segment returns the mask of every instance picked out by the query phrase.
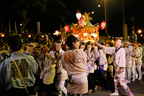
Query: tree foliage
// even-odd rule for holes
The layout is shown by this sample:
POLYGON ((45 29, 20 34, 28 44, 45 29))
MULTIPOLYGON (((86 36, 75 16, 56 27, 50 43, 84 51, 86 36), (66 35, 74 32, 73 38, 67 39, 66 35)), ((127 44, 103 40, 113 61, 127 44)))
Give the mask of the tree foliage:
POLYGON ((58 28, 60 24, 64 25, 65 23, 65 17, 70 15, 70 13, 67 9, 66 11, 65 4, 60 0, 1 0, 0 3, 0 10, 2 14, 1 16, 0 16, 4 23, 5 19, 6 21, 10 20, 17 21, 19 23, 23 23, 23 27, 22 30, 25 30, 26 28, 31 29, 36 29, 36 22, 39 21, 41 22, 42 28, 41 26, 42 31, 49 31, 47 30, 53 31, 54 29, 56 30, 53 25, 58 26, 58 28))

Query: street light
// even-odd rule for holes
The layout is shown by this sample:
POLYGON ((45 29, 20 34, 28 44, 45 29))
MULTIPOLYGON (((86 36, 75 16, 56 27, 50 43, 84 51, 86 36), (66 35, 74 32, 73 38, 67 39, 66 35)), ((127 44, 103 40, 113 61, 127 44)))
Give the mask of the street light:
POLYGON ((5 34, 1 34, 1 37, 5 37, 5 34))
POLYGON ((31 34, 30 35, 29 33, 28 38, 31 38, 31 34))
POLYGON ((94 11, 92 11, 92 14, 94 14, 94 11))
POLYGON ((142 31, 140 28, 138 31, 139 34, 143 32, 142 31))

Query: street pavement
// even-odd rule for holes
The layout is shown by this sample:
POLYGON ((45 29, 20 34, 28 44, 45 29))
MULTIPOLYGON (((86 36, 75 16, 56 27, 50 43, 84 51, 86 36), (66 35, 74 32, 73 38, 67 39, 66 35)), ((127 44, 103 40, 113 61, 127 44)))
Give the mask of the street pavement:
MULTIPOLYGON (((142 80, 137 80, 128 84, 127 84, 131 90, 133 92, 134 96, 144 96, 144 75, 142 80)), ((96 92, 88 94, 87 96, 111 96, 109 95, 113 92, 109 91, 103 90, 102 89, 99 85, 98 88, 96 91, 96 92)), ((128 96, 125 91, 120 85, 119 88, 119 94, 120 92, 119 96, 128 96)))
MULTIPOLYGON (((137 80, 128 84, 127 84, 131 90, 133 92, 134 96, 144 96, 144 76, 143 74, 143 79, 141 80, 137 80)), ((99 85, 96 91, 97 92, 91 93, 90 93, 87 95, 84 96, 111 96, 109 95, 113 92, 110 91, 102 90, 102 87, 100 86, 99 85)), ((119 96, 128 96, 125 91, 120 85, 119 88, 119 96)), ((46 96, 46 93, 42 93, 44 94, 39 94, 39 96, 46 96)))

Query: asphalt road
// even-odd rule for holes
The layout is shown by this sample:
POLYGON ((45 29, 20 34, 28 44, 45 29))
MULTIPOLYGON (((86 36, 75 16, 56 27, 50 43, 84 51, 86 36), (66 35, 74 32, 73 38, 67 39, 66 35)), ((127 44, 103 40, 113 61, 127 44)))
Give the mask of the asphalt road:
MULTIPOLYGON (((142 80, 137 80, 128 84, 127 84, 131 90, 133 92, 134 96, 144 96, 144 75, 142 80)), ((96 92, 88 94, 87 96, 111 96, 109 95, 113 92, 109 91, 103 90, 102 89, 99 85, 98 88, 96 91, 96 92)), ((120 92, 119 96, 128 96, 125 91, 120 85, 119 88, 119 94, 120 92)))
MULTIPOLYGON (((144 74, 142 80, 137 80, 128 84, 127 84, 131 90, 133 92, 134 96, 144 96, 144 74)), ((99 85, 96 91, 97 92, 91 93, 90 93, 87 95, 84 96, 111 96, 109 95, 113 92, 110 91, 102 90, 102 87, 100 86, 99 85)), ((120 85, 119 88, 119 96, 128 96, 125 91, 120 85)), ((45 92, 42 92, 43 93, 38 95, 40 96, 47 96, 45 92)))

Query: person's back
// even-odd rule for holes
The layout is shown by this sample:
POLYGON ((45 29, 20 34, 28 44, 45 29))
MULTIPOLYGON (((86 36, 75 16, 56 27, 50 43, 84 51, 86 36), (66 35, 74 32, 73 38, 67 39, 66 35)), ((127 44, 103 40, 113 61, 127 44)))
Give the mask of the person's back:
POLYGON ((88 91, 88 83, 86 71, 86 56, 83 50, 79 49, 79 39, 72 35, 71 35, 67 37, 66 44, 67 44, 69 48, 70 49, 66 51, 63 55, 61 59, 62 64, 64 69, 68 72, 68 81, 67 85, 68 95, 72 96, 73 95, 82 95, 87 93, 88 91))
MULTIPOLYGON (((3 89, 5 89, 7 94, 5 95, 7 96, 11 96, 13 94, 15 96, 26 96, 27 94, 26 90, 25 89, 24 85, 26 86, 29 94, 34 95, 36 94, 35 89, 34 91, 35 77, 34 75, 38 67, 37 63, 36 62, 32 56, 28 55, 26 55, 22 52, 20 52, 20 50, 22 46, 22 44, 19 38, 15 36, 9 37, 8 44, 10 48, 13 52, 10 57, 3 61, 1 65, 0 66, 0 90, 3 89), (23 84, 22 78, 24 79, 24 83, 23 84), (21 73, 22 77, 21 79, 20 74, 21 73), (18 71, 19 68, 20 72, 20 73, 18 71), (18 69, 17 68, 18 66, 18 69)), ((0 94, 1 96, 1 91, 0 94)))

